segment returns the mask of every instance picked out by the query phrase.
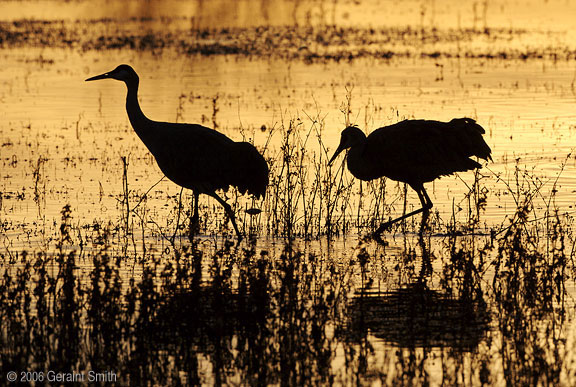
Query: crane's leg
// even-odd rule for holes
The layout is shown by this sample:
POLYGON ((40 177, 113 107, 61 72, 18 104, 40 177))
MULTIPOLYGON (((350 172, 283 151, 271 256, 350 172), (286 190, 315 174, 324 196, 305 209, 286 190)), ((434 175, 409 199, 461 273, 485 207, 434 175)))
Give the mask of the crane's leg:
POLYGON ((414 186, 410 185, 417 193, 419 198, 422 205, 422 208, 419 209, 392 220, 384 223, 375 231, 373 235, 375 238, 379 238, 379 234, 391 227, 392 224, 415 215, 419 213, 424 212, 424 217, 427 217, 429 211, 433 206, 433 204, 423 186, 424 185, 414 186))
POLYGON ((199 205, 199 193, 195 191, 193 191, 194 209, 193 215, 190 219, 189 234, 190 237, 194 236, 199 230, 199 213, 198 209, 199 205))
POLYGON ((429 211, 433 206, 432 202, 426 192, 423 186, 422 186, 420 191, 417 191, 418 194, 423 207, 422 206, 423 211, 421 223, 419 232, 420 236, 422 236, 424 229, 427 224, 429 213, 429 211))
POLYGON ((230 219, 237 235, 239 241, 243 239, 243 235, 240 232, 237 226, 235 218, 235 215, 230 205, 227 203, 215 193, 210 193, 209 195, 216 199, 224 208, 230 219))

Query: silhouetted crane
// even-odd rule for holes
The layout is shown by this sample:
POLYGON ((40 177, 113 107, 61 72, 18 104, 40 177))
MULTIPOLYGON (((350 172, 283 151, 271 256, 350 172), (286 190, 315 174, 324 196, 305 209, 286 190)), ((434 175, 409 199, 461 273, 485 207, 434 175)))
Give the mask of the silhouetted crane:
POLYGON ((224 208, 236 232, 239 240, 243 238, 237 226, 233 209, 214 191, 221 189, 226 191, 230 185, 236 187, 240 193, 250 193, 258 198, 265 196, 269 171, 266 161, 253 145, 246 142, 236 142, 215 130, 195 124, 171 123, 152 121, 143 114, 138 101, 139 77, 132 67, 123 64, 109 72, 85 80, 90 81, 108 78, 123 81, 127 87, 126 109, 133 129, 155 158, 159 167, 166 176, 175 183, 193 191, 194 201, 194 213, 190 221, 190 235, 198 225, 198 200, 200 194, 206 194, 216 199, 224 208))
POLYGON ((438 177, 482 167, 479 163, 469 158, 475 156, 485 160, 490 160, 491 149, 483 139, 484 129, 471 118, 460 118, 445 122, 426 120, 407 120, 375 130, 368 137, 357 127, 351 126, 342 131, 340 144, 329 163, 330 165, 343 150, 350 148, 347 158, 347 165, 352 175, 361 180, 367 181, 382 177, 406 183, 418 194, 422 208, 382 224, 373 235, 377 236, 396 222, 422 212, 427 215, 433 204, 425 190, 423 184, 434 180, 438 177))

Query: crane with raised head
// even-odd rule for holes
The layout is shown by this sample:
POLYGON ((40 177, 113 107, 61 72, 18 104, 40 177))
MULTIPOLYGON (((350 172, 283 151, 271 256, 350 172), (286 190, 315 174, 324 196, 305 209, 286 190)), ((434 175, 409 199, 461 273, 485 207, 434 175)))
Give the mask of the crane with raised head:
POLYGON ((357 126, 349 126, 341 132, 340 144, 329 162, 330 165, 342 151, 349 149, 347 157, 347 166, 352 175, 361 180, 368 181, 383 177, 408 184, 418 195, 422 208, 384 223, 376 230, 373 236, 377 237, 394 223, 422 212, 425 218, 433 204, 424 187, 424 183, 430 182, 440 177, 458 172, 472 170, 483 166, 469 157, 473 156, 486 160, 491 160, 491 150, 484 140, 485 130, 471 118, 459 118, 446 122, 427 120, 407 120, 388 126, 377 129, 367 136, 357 126))
POLYGON ((126 108, 130 123, 136 133, 154 157, 159 167, 166 177, 175 183, 193 191, 194 209, 190 222, 190 236, 194 233, 199 223, 198 205, 199 195, 204 194, 211 196, 222 205, 240 241, 243 236, 237 226, 234 213, 230 205, 217 194, 217 190, 226 190, 231 186, 236 187, 241 194, 248 193, 258 198, 264 197, 269 180, 269 168, 264 158, 253 145, 247 142, 236 142, 216 130, 196 124, 172 123, 153 121, 146 117, 141 110, 138 99, 139 77, 131 66, 123 64, 109 72, 86 79, 90 81, 105 79, 114 79, 124 82, 127 87, 126 108))

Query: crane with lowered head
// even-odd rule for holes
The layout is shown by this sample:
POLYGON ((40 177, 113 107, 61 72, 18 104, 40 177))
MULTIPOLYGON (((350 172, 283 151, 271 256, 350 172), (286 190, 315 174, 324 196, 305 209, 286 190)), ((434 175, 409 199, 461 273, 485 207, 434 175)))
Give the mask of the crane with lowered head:
POLYGON ((377 237, 394 223, 422 212, 426 216, 433 205, 424 187, 424 183, 430 182, 440 177, 458 172, 472 170, 483 166, 469 157, 473 156, 486 160, 491 160, 491 150, 484 140, 485 130, 471 118, 457 118, 447 122, 428 120, 405 120, 395 124, 377 129, 367 136, 357 126, 349 126, 341 132, 340 144, 329 162, 330 165, 342 151, 349 149, 347 157, 347 166, 352 175, 361 180, 368 181, 383 177, 408 184, 418 194, 422 207, 414 211, 382 224, 373 235, 377 237))

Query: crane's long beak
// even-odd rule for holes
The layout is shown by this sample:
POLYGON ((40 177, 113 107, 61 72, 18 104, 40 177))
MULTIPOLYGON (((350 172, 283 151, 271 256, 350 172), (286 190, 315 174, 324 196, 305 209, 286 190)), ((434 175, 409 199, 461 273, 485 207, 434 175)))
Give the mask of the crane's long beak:
POLYGON ((98 75, 87 79, 84 81, 91 81, 103 79, 111 78, 111 77, 110 73, 105 73, 100 75, 98 75))
POLYGON ((328 163, 330 166, 337 157, 345 148, 341 143, 328 163))

